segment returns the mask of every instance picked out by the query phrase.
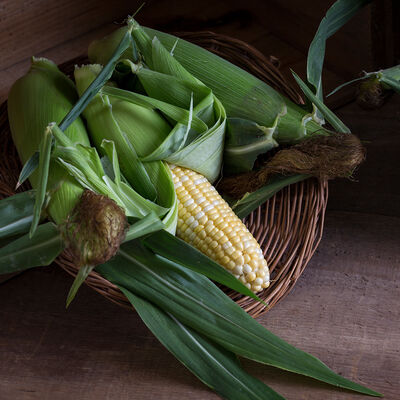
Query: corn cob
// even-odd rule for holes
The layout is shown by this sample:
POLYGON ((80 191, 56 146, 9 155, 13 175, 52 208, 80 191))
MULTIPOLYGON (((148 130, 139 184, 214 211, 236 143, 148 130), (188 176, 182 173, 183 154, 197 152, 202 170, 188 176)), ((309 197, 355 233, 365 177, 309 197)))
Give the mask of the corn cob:
POLYGON ((181 238, 217 262, 225 268, 250 289, 254 292, 258 292, 269 286, 269 271, 260 246, 246 227, 205 177, 189 169, 173 165, 170 165, 178 201, 178 213, 177 236, 181 238))

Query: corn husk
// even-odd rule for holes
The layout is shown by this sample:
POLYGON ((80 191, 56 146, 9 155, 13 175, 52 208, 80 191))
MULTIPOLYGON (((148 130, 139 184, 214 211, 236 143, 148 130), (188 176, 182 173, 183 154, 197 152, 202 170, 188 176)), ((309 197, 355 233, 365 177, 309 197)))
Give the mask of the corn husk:
MULTIPOLYGON (((27 74, 14 83, 10 91, 8 99, 8 116, 13 140, 23 164, 37 151, 47 124, 52 121, 61 121, 72 107, 78 98, 73 82, 60 72, 57 66, 49 60, 41 58, 32 58, 31 68, 27 74)), ((82 192, 80 185, 60 166, 55 162, 51 162, 51 173, 48 179, 48 190, 52 193, 48 208, 48 213, 57 224, 62 222, 75 205, 82 192)), ((85 127, 81 119, 77 118, 73 124, 64 132, 73 143, 80 143, 84 145, 89 145, 89 141, 85 127)), ((30 178, 31 185, 36 188, 38 184, 38 176, 35 172, 30 178)))

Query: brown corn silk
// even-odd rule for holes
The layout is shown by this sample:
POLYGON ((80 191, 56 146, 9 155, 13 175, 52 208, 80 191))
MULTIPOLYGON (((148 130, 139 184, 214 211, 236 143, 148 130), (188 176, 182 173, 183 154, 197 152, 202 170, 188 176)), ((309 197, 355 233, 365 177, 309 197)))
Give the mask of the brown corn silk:
MULTIPOLYGON (((321 239, 328 194, 328 187, 326 180, 310 179, 286 187, 255 210, 243 221, 260 245, 269 266, 272 284, 257 295, 269 304, 266 306, 255 300, 226 288, 222 288, 227 294, 252 316, 256 317, 270 309, 289 293, 304 270, 315 251, 321 239)), ((232 62, 263 80, 293 101, 302 103, 301 97, 285 80, 277 67, 277 60, 273 57, 268 58, 249 45, 239 40, 210 32, 197 32, 195 33, 180 33, 179 36, 205 48, 232 62)), ((21 167, 16 150, 12 142, 8 124, 6 103, 2 103, 0 110, 0 199, 15 194, 15 187, 21 167)), ((114 303, 127 308, 132 308, 129 302, 116 286, 92 271, 85 283, 114 303)), ((74 277, 79 272, 71 254, 65 251, 55 262, 74 277)), ((75 64, 88 63, 84 56, 61 65, 60 69, 68 75, 72 75, 75 64)), ((18 191, 26 190, 29 186, 25 183, 18 191)))

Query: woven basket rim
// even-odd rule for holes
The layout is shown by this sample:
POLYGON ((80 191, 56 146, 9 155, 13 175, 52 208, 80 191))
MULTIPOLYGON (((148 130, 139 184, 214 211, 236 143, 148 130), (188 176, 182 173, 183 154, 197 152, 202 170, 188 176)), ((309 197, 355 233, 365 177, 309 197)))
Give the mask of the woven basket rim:
MULTIPOLYGON (((328 185, 326 181, 319 181, 313 177, 303 181, 286 187, 251 213, 244 222, 261 246, 271 271, 271 286, 258 294, 260 298, 266 302, 268 307, 253 299, 222 287, 227 294, 252 316, 256 317, 269 310, 287 295, 293 288, 315 251, 322 237, 324 218, 328 195, 328 185)), ((193 33, 189 32, 180 32, 179 36, 208 49, 247 70, 296 102, 302 102, 301 96, 287 82, 278 69, 275 58, 267 57, 250 45, 240 40, 207 31, 193 33)), ((4 153, 0 160, 0 198, 15 194, 14 188, 21 166, 14 146, 12 142, 8 123, 6 101, 0 107, 0 148, 4 153)), ((118 305, 128 308, 133 308, 117 287, 93 271, 85 282, 89 286, 118 305)), ((74 266, 68 253, 64 252, 55 262, 72 276, 76 276, 78 269, 74 266)), ((72 73, 74 65, 84 63, 88 58, 82 56, 61 64, 59 69, 68 74, 72 73)), ((25 190, 29 187, 25 184, 20 190, 25 190)))

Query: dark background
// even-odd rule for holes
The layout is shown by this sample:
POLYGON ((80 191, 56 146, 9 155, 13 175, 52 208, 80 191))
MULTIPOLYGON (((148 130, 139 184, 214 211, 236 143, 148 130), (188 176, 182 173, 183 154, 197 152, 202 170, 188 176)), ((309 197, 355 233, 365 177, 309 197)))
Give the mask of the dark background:
MULTIPOLYGON (((339 373, 384 393, 387 399, 398 399, 400 368, 399 304, 400 260, 400 166, 400 106, 399 96, 391 96, 382 109, 365 112, 354 103, 354 88, 350 88, 329 99, 328 103, 350 128, 364 140, 368 151, 367 159, 351 181, 342 180, 331 183, 324 237, 317 252, 291 294, 271 311, 259 319, 260 323, 293 344, 317 356, 339 373)), ((0 400, 145 399, 212 399, 217 398, 171 356, 148 331, 136 314, 117 307, 85 286, 67 312, 63 307, 72 279, 56 266, 26 272, 0 284, 0 400)), ((286 77, 291 80, 289 67, 304 77, 308 46, 322 17, 333 1, 276 0, 272 1, 225 1, 205 0, 201 2, 149 0, 137 17, 142 24, 172 32, 180 31, 211 30, 244 40, 266 54, 276 56, 286 77)), ((0 1, 0 101, 5 100, 11 84, 28 69, 30 55, 48 57, 60 63, 85 53, 89 42, 110 32, 142 3, 133 1, 83 0, 0 1)), ((323 77, 325 92, 359 75, 362 70, 372 71, 399 63, 399 1, 376 1, 363 10, 337 34, 328 41, 325 68, 323 77)), ((307 379, 244 361, 247 369, 289 399, 357 399, 361 396, 334 389, 307 379)))

